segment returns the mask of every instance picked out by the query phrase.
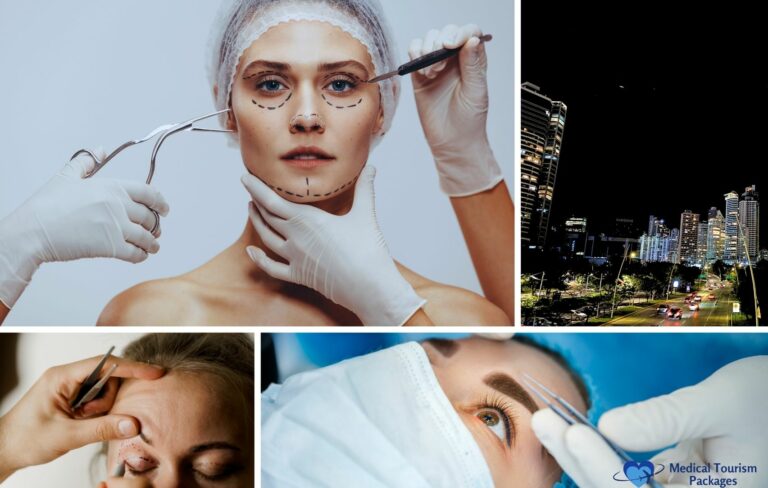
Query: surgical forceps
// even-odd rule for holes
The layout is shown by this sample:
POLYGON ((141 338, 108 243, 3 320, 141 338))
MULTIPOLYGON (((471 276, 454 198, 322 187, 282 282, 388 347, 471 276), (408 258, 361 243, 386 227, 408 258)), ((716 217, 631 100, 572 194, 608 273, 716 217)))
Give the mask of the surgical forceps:
POLYGON ((101 391, 117 367, 117 364, 112 364, 104 376, 100 378, 101 371, 112 352, 116 346, 112 346, 99 362, 95 368, 90 374, 82 383, 75 397, 70 402, 70 407, 74 410, 76 410, 86 403, 94 399, 101 391))
MULTIPOLYGON (((528 388, 543 402, 569 425, 580 424, 585 425, 602 438, 614 452, 621 458, 623 462, 634 462, 635 460, 598 430, 596 426, 568 402, 538 381, 526 373, 523 373, 523 381, 528 388), (559 406, 553 403, 544 393, 553 399, 559 406)), ((646 483, 653 488, 664 488, 650 476, 646 483)))
MULTIPOLYGON (((95 163, 93 170, 86 174, 84 178, 90 178, 103 168, 106 164, 121 152, 131 146, 145 142, 155 137, 160 134, 155 144, 151 155, 148 175, 146 180, 146 184, 150 184, 154 175, 157 155, 161 146, 169 136, 181 132, 188 131, 211 132, 232 132, 231 130, 225 129, 216 129, 196 127, 194 124, 202 120, 217 116, 229 111, 231 109, 226 109, 197 117, 181 123, 175 124, 165 124, 158 127, 142 138, 128 141, 119 146, 108 155, 102 159, 88 149, 81 149, 74 153, 70 161, 83 154, 90 156, 95 163)), ((158 230, 160 221, 158 213, 150 208, 155 217, 155 224, 150 232, 153 234, 158 230)))

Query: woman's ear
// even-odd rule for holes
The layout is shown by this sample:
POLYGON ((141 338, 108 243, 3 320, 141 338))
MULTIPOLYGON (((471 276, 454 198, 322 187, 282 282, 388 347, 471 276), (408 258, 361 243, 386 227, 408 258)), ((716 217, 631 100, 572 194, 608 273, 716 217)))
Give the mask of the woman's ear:
MULTIPOLYGON (((237 133, 237 124, 231 104, 231 99, 228 102, 229 113, 228 111, 227 116, 225 128, 236 133, 237 133)), ((218 85, 215 84, 213 87, 213 91, 214 99, 218 99, 218 85)))

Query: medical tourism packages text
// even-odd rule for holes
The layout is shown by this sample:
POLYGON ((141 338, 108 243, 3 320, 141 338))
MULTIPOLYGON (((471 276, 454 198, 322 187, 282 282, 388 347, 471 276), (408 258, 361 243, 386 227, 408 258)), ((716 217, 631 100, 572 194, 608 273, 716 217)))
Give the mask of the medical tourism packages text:
POLYGON ((730 486, 737 486, 740 479, 745 480, 742 476, 730 477, 713 477, 712 473, 719 475, 728 474, 753 474, 758 472, 758 466, 754 465, 747 465, 740 463, 736 465, 730 465, 716 462, 712 463, 700 464, 691 462, 687 464, 675 463, 669 463, 668 469, 672 473, 676 473, 691 474, 687 477, 689 486, 717 486, 721 487, 730 486))

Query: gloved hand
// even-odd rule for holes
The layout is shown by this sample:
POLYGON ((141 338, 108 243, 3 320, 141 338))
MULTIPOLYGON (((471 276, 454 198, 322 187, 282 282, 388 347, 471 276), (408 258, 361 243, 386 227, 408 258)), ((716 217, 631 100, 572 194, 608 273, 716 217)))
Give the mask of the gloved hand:
POLYGON ((128 439, 141 433, 139 421, 133 417, 108 413, 111 409, 119 388, 119 378, 135 378, 152 381, 161 377, 165 374, 164 368, 111 356, 107 364, 117 364, 115 371, 98 397, 74 411, 70 407, 69 402, 75 395, 81 383, 95 368, 102 357, 94 358, 50 368, 40 378, 9 412, 0 418, 0 483, 17 470, 31 466, 47 463, 74 449, 93 443, 115 439, 128 439))
MULTIPOLYGON (((712 477, 737 478, 739 487, 752 488, 768 486, 768 419, 764 411, 768 403, 768 356, 757 356, 739 360, 725 366, 697 385, 680 389, 670 394, 614 409, 604 414, 598 424, 600 431, 626 451, 644 452, 661 449, 672 444, 677 445, 660 453, 651 460, 655 464, 664 464, 664 470, 654 478, 668 488, 688 486, 688 473, 671 473, 669 463, 690 464, 720 463, 728 465, 757 465, 758 473, 734 474, 709 473, 712 477)), ((614 488, 617 484, 612 478, 616 472, 622 473, 623 463, 601 438, 584 425, 569 426, 550 409, 543 409, 533 416, 532 427, 536 435, 565 471, 581 487, 614 488)))
POLYGON ((12 307, 25 288, 40 265, 46 262, 75 260, 81 258, 112 257, 134 263, 144 261, 149 253, 157 253, 159 232, 154 235, 149 232, 155 224, 155 217, 150 208, 165 216, 168 212, 168 206, 161 194, 150 186, 142 183, 101 178, 83 179, 96 165, 92 158, 83 155, 67 163, 64 168, 15 211, 0 221, 0 299, 8 308, 12 307))
POLYGON ((356 182, 354 203, 350 212, 342 216, 331 214, 309 205, 298 204, 284 200, 255 176, 247 174, 241 179, 254 200, 250 210, 252 224, 266 247, 288 262, 288 265, 269 258, 263 250, 253 246, 248 247, 249 256, 262 270, 272 277, 312 288, 334 302, 354 312, 365 325, 399 326, 405 323, 426 301, 418 295, 397 269, 389 252, 376 220, 374 204, 374 186, 375 168, 366 166, 356 182))
POLYGON ((478 38, 483 32, 475 25, 469 24, 460 28, 454 25, 447 25, 442 31, 430 30, 424 39, 415 39, 410 43, 409 56, 411 60, 442 48, 455 48, 464 45, 458 55, 413 73, 412 78, 416 103, 423 130, 433 155, 439 175, 441 188, 447 194, 454 197, 471 195, 493 188, 504 178, 488 142, 486 131, 486 122, 488 109, 487 62, 484 46, 478 38))

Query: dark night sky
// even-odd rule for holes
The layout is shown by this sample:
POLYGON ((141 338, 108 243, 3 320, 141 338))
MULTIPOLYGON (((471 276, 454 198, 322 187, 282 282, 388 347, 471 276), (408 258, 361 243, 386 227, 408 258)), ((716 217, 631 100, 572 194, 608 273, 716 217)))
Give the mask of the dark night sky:
MULTIPOLYGON (((704 215, 713 204, 723 211, 723 195, 733 189, 742 194, 746 185, 756 184, 763 200, 768 199, 764 147, 768 126, 768 79, 758 74, 768 68, 764 17, 756 7, 740 8, 736 2, 717 3, 711 10, 703 1, 686 7, 680 2, 629 2, 625 1, 598 2, 522 0, 522 80, 540 85, 542 93, 569 106, 553 207, 552 223, 558 224, 570 215, 587 216, 593 221, 632 217, 642 230, 646 228, 649 213, 661 216, 677 228, 681 212, 687 208, 704 215)), ((768 208, 761 211, 762 243, 766 243, 768 208)))

